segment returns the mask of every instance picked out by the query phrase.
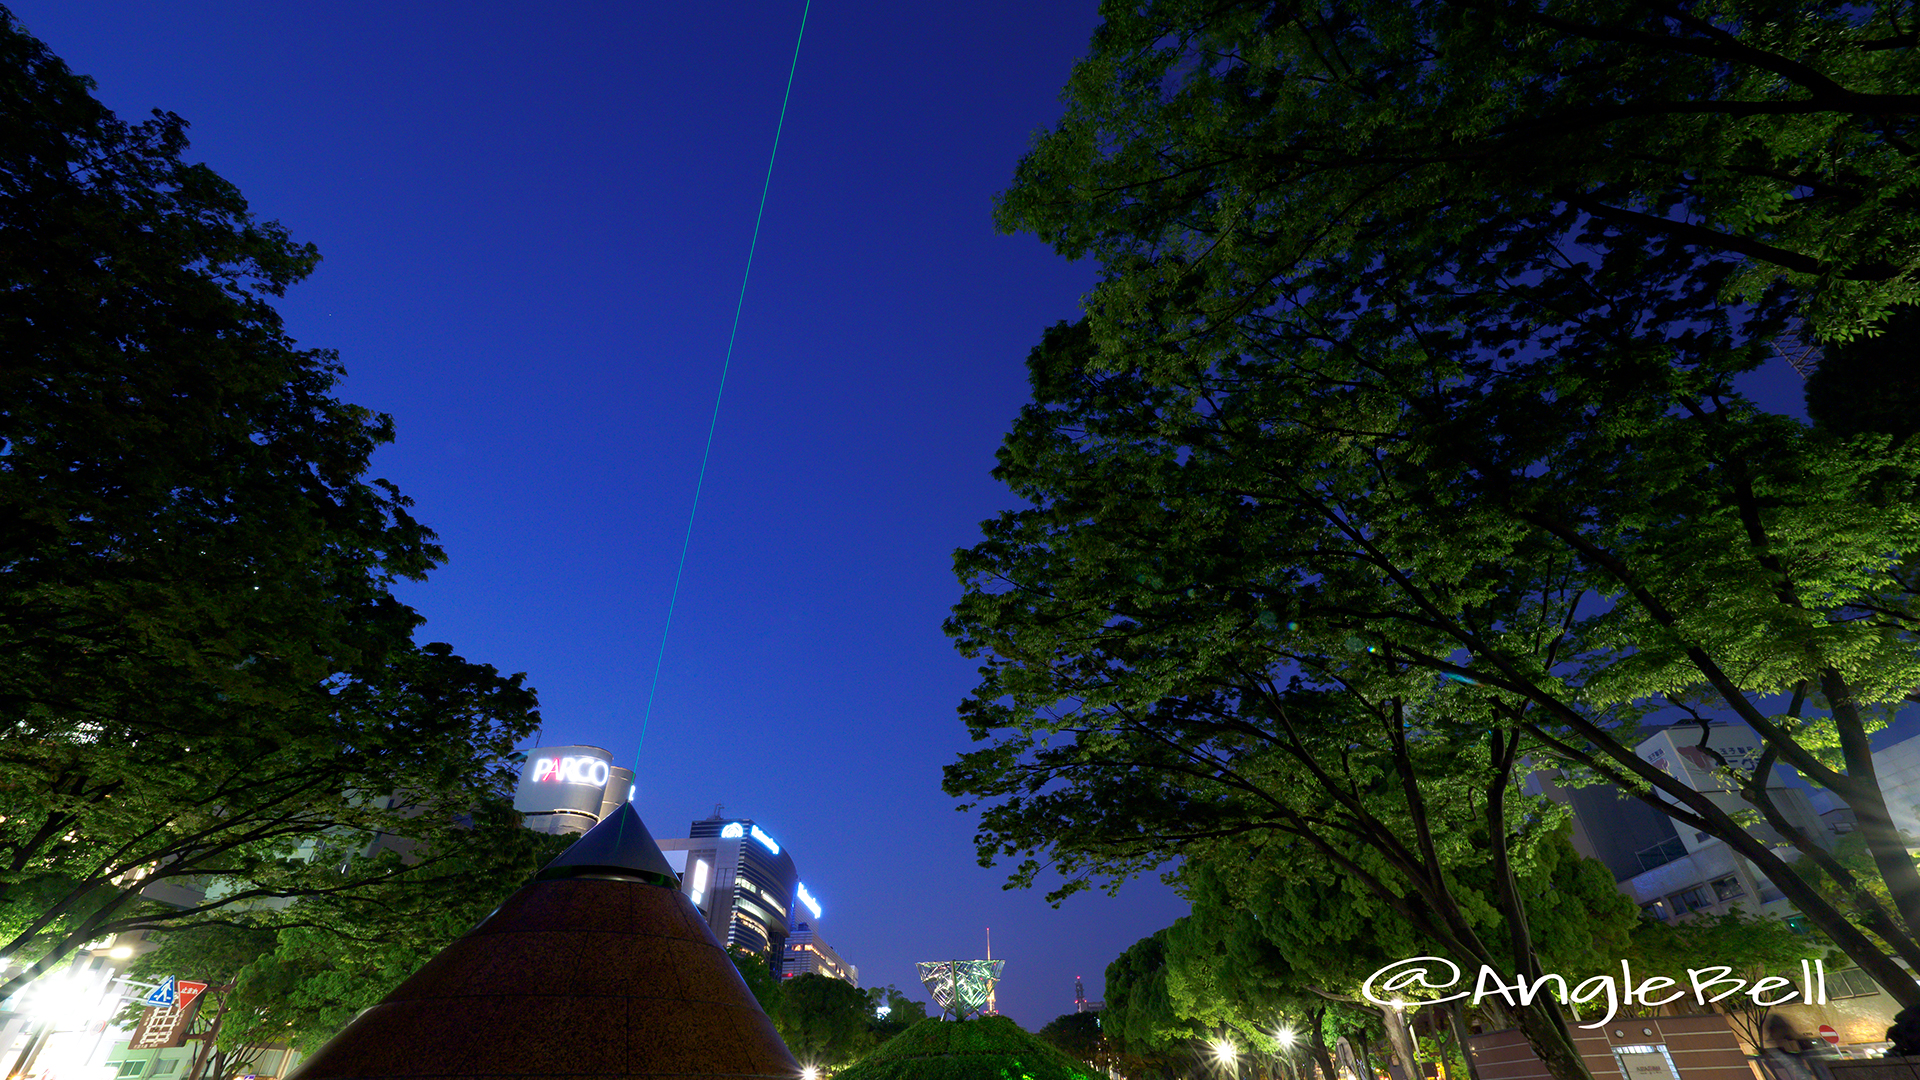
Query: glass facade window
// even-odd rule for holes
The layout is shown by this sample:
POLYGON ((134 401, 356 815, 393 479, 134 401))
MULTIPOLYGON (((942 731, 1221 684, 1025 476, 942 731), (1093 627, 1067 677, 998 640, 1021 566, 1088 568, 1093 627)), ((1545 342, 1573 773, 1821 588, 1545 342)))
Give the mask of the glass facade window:
POLYGON ((147 1063, 145 1060, 129 1060, 120 1063, 116 1076, 119 1080, 123 1080, 141 1075, 147 1063))
POLYGON ((1729 876, 1714 880, 1711 884, 1716 900, 1723 902, 1744 895, 1744 887, 1737 876, 1729 876))

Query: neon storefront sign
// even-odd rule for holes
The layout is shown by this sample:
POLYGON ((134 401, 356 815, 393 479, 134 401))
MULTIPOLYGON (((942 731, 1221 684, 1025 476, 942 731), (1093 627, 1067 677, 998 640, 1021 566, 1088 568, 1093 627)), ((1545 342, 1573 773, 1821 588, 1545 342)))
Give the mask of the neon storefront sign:
POLYGON ((566 756, 535 759, 530 781, 537 783, 550 782, 604 787, 610 776, 610 763, 603 759, 589 756, 566 756))

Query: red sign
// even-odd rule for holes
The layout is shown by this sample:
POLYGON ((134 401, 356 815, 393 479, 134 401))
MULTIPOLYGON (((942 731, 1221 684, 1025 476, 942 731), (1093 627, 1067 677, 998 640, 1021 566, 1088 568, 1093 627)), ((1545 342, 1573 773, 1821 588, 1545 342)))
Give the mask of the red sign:
POLYGON ((184 1009, 191 1005, 199 995, 208 989, 208 983, 183 980, 176 980, 176 991, 179 1008, 184 1009))
POLYGON ((1823 1024, 1819 1026, 1818 1031, 1823 1039, 1832 1045, 1837 1045, 1840 1041, 1838 1033, 1832 1026, 1823 1024))

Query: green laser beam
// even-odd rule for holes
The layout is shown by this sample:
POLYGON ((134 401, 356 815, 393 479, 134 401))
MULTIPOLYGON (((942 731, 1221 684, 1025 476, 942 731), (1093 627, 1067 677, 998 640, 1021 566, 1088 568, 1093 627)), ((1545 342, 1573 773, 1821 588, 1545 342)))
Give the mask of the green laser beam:
POLYGON ((810 6, 810 0, 806 0, 781 107, 750 243, 748 255, 724 358, 721 375, 679 560, 674 579, 655 669, 636 746, 636 775, 639 775, 640 758, 663 665, 666 646, 688 553, 700 496, 703 486, 742 312, 748 283, 772 176, 810 6))

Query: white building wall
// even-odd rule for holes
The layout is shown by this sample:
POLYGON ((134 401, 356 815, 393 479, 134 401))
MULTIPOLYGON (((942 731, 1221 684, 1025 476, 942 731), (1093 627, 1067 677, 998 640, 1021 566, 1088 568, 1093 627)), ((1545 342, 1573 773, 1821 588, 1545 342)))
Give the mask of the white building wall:
POLYGON ((1875 770, 1891 817, 1896 827, 1909 835, 1911 842, 1920 842, 1920 738, 1912 738, 1875 751, 1872 756, 1875 770))

